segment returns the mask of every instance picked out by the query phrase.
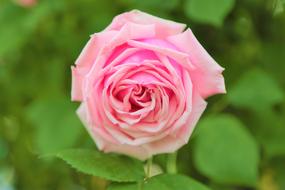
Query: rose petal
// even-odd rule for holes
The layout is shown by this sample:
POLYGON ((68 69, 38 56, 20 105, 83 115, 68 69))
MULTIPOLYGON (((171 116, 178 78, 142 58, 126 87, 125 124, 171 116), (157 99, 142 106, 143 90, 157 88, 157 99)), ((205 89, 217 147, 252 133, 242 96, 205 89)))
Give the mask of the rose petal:
POLYGON ((178 50, 172 49, 167 47, 159 46, 145 42, 137 41, 133 40, 129 40, 128 43, 131 46, 143 49, 151 50, 158 53, 165 55, 173 59, 183 67, 189 70, 192 70, 193 68, 191 64, 188 59, 189 55, 182 52, 176 51, 178 50))
POLYGON ((86 75, 90 70, 94 63, 97 56, 103 47, 106 42, 113 38, 116 32, 114 31, 107 31, 109 32, 99 33, 92 35, 90 39, 82 51, 75 63, 75 67, 72 67, 72 87, 71 94, 72 100, 77 101, 82 101, 83 99, 83 85, 84 79, 86 75))
POLYGON ((88 117, 89 117, 88 114, 87 108, 85 104, 86 103, 81 103, 80 107, 77 109, 77 113, 80 119, 83 124, 94 141, 99 149, 103 149, 103 148, 106 144, 104 138, 101 137, 104 137, 100 135, 96 132, 97 131, 92 129, 94 129, 90 123, 88 117))
POLYGON ((103 151, 107 153, 111 152, 120 153, 118 154, 123 154, 131 156, 140 160, 145 160, 151 156, 151 154, 142 146, 135 146, 129 145, 123 144, 125 145, 119 144, 108 144, 104 147, 103 151))
POLYGON ((106 29, 106 31, 111 30, 120 30, 126 23, 131 22, 139 24, 154 24, 156 28, 156 36, 159 37, 165 37, 165 36, 177 34, 181 32, 185 29, 186 25, 184 24, 171 21, 167 20, 147 14, 138 10, 132 10, 132 11, 121 14, 115 17, 112 22, 106 29))
POLYGON ((219 93, 226 93, 225 88, 224 79, 221 73, 224 69, 215 62, 215 61, 200 44, 190 29, 187 29, 186 31, 180 34, 168 37, 167 40, 183 51, 188 54, 191 62, 195 67, 194 71, 191 71, 191 78, 195 86, 203 98, 207 98, 209 96, 219 93))
POLYGON ((143 25, 130 22, 128 22, 121 28, 120 29, 115 37, 110 40, 108 44, 107 42, 104 47, 104 53, 113 49, 113 48, 118 46, 128 41, 129 40, 140 39, 151 38, 155 37, 155 25, 153 24, 143 25))
POLYGON ((158 141, 153 142, 145 146, 144 146, 150 154, 170 153, 174 152, 180 148, 184 145, 188 143, 189 138, 191 135, 193 131, 195 126, 206 107, 207 103, 197 94, 196 93, 193 97, 193 106, 191 114, 186 123, 177 133, 170 133, 173 135, 169 135, 165 137, 165 138, 158 141))

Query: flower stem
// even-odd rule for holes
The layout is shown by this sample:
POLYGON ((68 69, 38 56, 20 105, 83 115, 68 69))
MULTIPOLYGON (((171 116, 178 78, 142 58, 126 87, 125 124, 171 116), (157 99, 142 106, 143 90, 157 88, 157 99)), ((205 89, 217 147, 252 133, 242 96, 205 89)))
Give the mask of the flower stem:
POLYGON ((151 176, 151 171, 153 158, 152 157, 148 159, 147 162, 146 175, 146 179, 150 178, 151 176))
POLYGON ((143 190, 144 181, 139 181, 138 184, 138 190, 143 190))
POLYGON ((138 184, 138 190, 143 190, 144 183, 147 179, 151 177, 151 173, 152 161, 153 158, 152 157, 148 159, 146 165, 146 176, 144 180, 143 181, 139 181, 138 184))
POLYGON ((177 152, 173 152, 175 153, 168 154, 167 164, 166 168, 167 166, 167 173, 172 174, 176 174, 177 172, 177 168, 176 164, 177 158, 177 152))

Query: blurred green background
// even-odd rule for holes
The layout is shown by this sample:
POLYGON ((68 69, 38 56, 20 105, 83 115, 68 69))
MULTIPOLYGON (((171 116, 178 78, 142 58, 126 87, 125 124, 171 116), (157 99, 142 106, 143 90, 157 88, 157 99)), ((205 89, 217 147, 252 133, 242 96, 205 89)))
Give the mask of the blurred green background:
MULTIPOLYGON (((78 103, 70 103, 70 67, 74 62, 91 34, 100 31, 109 24, 114 16, 122 12, 136 8, 158 16, 187 24, 210 54, 226 69, 224 73, 228 93, 210 98, 208 108, 202 117, 189 144, 179 150, 178 161, 179 173, 191 176, 207 185, 213 190, 285 190, 285 27, 284 0, 79 0, 39 0, 35 6, 24 7, 12 0, 0 0, 0 190, 65 190, 104 189, 107 182, 101 179, 78 173, 60 160, 40 159, 40 155, 71 147, 95 147, 75 114, 78 103)), ((165 154, 155 157, 155 162, 165 169, 165 154)))

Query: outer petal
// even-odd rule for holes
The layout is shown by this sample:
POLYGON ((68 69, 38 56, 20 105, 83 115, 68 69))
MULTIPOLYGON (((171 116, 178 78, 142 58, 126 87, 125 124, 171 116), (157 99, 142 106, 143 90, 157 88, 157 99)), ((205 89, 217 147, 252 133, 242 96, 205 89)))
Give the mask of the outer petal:
POLYGON ((77 115, 78 115, 81 121, 86 128, 89 134, 92 138, 96 144, 99 149, 101 149, 105 146, 105 142, 104 141, 100 136, 100 135, 96 133, 96 132, 92 130, 92 128, 89 123, 91 123, 87 121, 89 120, 88 117, 87 108, 85 104, 86 103, 82 103, 78 109, 77 111, 77 115))
POLYGON ((215 61, 200 44, 190 29, 188 29, 181 34, 170 36, 166 39, 173 44, 182 51, 188 54, 191 61, 195 68, 191 73, 191 78, 195 87, 196 87, 200 94, 203 98, 207 98, 209 96, 219 93, 224 93, 226 92, 225 88, 224 79, 221 73, 224 69, 215 62, 215 61))
POLYGON ((165 37, 165 36, 177 34, 181 32, 185 29, 186 25, 184 24, 171 21, 167 20, 157 17, 151 15, 140 11, 138 10, 132 10, 132 11, 121 14, 115 17, 112 22, 106 29, 107 30, 120 30, 120 28, 128 22, 131 22, 139 24, 155 24, 156 28, 156 33, 158 37, 165 37))
POLYGON ((138 146, 134 146, 123 144, 125 145, 119 144, 115 144, 109 141, 104 138, 102 138, 100 134, 90 126, 90 122, 88 122, 88 116, 87 109, 85 103, 82 103, 79 108, 78 107, 77 113, 80 119, 86 128, 88 132, 96 144, 98 148, 99 149, 105 152, 112 152, 121 153, 132 156, 141 160, 144 160, 151 156, 147 151, 145 148, 138 146))
POLYGON ((109 42, 117 33, 117 31, 104 31, 106 32, 96 33, 92 35, 91 35, 90 39, 83 49, 75 63, 77 67, 78 66, 82 67, 84 66, 91 67, 93 64, 95 60, 101 49, 105 46, 106 42, 109 42))
POLYGON ((115 31, 107 31, 109 32, 105 32, 92 35, 90 39, 82 51, 75 63, 75 68, 73 65, 72 68, 72 85, 71 96, 73 101, 82 101, 82 94, 83 82, 84 78, 88 72, 89 72, 97 57, 99 53, 104 46, 106 42, 107 42, 114 37, 117 32, 115 31))
POLYGON ((123 144, 108 144, 103 150, 103 151, 108 153, 109 152, 114 152, 116 153, 128 155, 141 160, 145 160, 153 155, 147 151, 147 149, 141 146, 134 146, 123 144))
POLYGON ((78 69, 77 69, 73 66, 71 67, 72 77, 72 86, 71 95, 72 101, 81 101, 83 99, 82 96, 82 87, 84 75, 80 74, 78 69))

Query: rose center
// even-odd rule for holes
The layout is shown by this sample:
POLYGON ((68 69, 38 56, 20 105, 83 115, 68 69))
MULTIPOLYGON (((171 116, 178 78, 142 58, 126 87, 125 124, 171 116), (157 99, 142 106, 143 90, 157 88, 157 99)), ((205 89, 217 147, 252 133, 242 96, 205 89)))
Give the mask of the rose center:
POLYGON ((132 89, 129 101, 131 105, 131 112, 134 112, 143 108, 147 106, 151 101, 151 96, 152 90, 145 86, 141 85, 137 85, 132 89))

